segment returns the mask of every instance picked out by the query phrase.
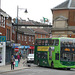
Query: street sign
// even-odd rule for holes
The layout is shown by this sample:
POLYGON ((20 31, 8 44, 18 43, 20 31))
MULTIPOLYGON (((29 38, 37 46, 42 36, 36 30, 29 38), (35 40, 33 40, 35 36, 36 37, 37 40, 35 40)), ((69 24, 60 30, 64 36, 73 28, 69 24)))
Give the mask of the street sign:
POLYGON ((0 36, 0 42, 6 42, 6 36, 0 36))
POLYGON ((15 48, 15 52, 18 52, 19 50, 19 48, 15 48))

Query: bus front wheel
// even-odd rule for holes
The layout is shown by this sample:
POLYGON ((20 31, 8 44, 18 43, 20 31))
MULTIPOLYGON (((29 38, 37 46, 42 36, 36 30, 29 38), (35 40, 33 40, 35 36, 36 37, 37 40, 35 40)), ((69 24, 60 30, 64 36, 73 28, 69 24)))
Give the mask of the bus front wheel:
POLYGON ((67 68, 67 70, 70 70, 72 68, 67 68))
POLYGON ((52 70, 54 67, 54 63, 52 61, 51 66, 52 70))

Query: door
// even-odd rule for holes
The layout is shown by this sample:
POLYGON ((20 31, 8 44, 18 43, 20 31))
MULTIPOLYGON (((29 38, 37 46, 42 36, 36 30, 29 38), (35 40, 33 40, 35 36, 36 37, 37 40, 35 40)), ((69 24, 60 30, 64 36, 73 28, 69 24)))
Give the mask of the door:
POLYGON ((2 48, 0 48, 0 63, 2 63, 2 48))

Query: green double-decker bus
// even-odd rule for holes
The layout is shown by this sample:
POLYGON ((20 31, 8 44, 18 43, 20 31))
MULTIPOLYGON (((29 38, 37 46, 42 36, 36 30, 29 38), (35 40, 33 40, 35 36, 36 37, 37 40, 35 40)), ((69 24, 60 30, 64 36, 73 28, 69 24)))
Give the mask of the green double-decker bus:
POLYGON ((75 39, 73 38, 43 38, 39 39, 36 39, 35 45, 34 58, 34 63, 40 66, 45 66, 53 68, 64 68, 69 70, 71 68, 75 68, 75 39))

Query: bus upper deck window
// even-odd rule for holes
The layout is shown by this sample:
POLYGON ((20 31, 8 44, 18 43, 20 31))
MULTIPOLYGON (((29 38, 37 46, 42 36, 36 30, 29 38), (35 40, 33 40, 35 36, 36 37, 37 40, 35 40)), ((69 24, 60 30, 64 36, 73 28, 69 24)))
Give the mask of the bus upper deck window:
POLYGON ((56 46, 60 45, 59 44, 59 40, 56 40, 55 43, 56 46))
POLYGON ((42 45, 44 45, 45 41, 43 39, 42 41, 42 45))
POLYGON ((48 43, 48 40, 45 40, 45 44, 47 47, 48 43))
POLYGON ((52 39, 49 40, 49 45, 53 46, 54 44, 54 40, 52 39))
POLYGON ((38 40, 38 45, 41 45, 41 40, 38 40))
POLYGON ((54 45, 54 40, 53 41, 52 39, 51 44, 54 45))

